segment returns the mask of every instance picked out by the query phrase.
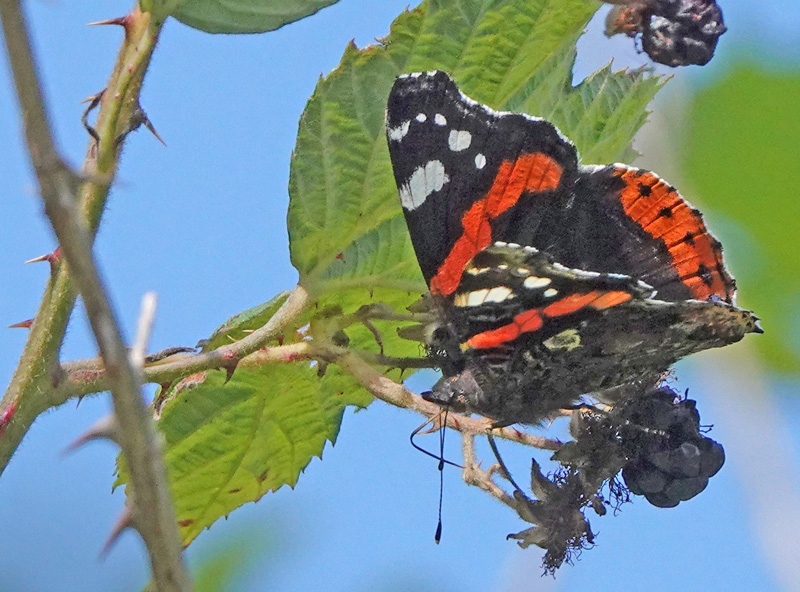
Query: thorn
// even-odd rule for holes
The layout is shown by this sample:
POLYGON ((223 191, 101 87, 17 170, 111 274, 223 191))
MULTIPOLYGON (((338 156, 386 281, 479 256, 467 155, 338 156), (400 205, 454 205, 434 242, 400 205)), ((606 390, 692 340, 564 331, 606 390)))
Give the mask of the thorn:
POLYGON ((8 326, 8 328, 27 328, 29 329, 32 325, 34 321, 34 319, 27 319, 29 320, 22 321, 8 326))
POLYGON ((23 263, 28 264, 39 262, 45 262, 45 261, 49 262, 51 259, 51 253, 48 254, 40 256, 27 260, 23 263))
POLYGON ((147 116, 145 114, 143 122, 142 122, 149 131, 166 147, 166 143, 159 134, 147 116))
POLYGON ((115 415, 111 414, 99 419, 82 434, 65 448, 62 452, 62 457, 70 454, 90 441, 100 439, 106 439, 111 441, 117 443, 117 430, 118 428, 115 415))
POLYGON ((225 362, 223 366, 226 372, 226 376, 225 380, 223 384, 227 384, 231 379, 238 365, 239 361, 239 357, 232 357, 225 362))
POLYGON ((50 253, 30 259, 24 262, 25 264, 29 264, 41 262, 49 262, 51 269, 51 274, 55 272, 55 268, 60 261, 61 257, 61 250, 59 246, 55 250, 50 253))
POLYGON ((171 387, 174 381, 166 381, 160 384, 160 389, 157 393, 152 403, 153 413, 156 420, 160 419, 162 408, 166 401, 171 387))
POLYGON ((115 140, 115 145, 118 147, 127 136, 127 135, 136 130, 143 124, 165 147, 167 145, 155 129, 145 112, 140 106, 138 106, 132 113, 126 128, 115 140))
POLYGON ((86 104, 88 103, 94 105, 88 109, 93 109, 101 100, 104 94, 106 89, 105 88, 98 92, 89 96, 78 103, 81 104, 86 104))
POLYGON ((112 25, 116 25, 123 26, 127 30, 130 22, 128 14, 127 16, 109 19, 87 23, 87 26, 112 25))
POLYGON ((119 539, 122 532, 133 525, 133 515, 134 513, 131 507, 126 505, 125 507, 113 526, 111 531, 103 546, 99 555, 99 559, 104 559, 119 539))

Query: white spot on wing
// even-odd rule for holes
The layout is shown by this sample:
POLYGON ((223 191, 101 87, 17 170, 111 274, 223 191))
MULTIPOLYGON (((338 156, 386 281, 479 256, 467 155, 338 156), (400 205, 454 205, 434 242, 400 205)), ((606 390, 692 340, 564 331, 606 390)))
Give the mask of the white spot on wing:
POLYGON ((555 296, 559 293, 558 292, 557 290, 553 288, 548 288, 550 289, 545 290, 543 294, 545 298, 550 298, 555 296))
POLYGON ((466 149, 471 145, 472 135, 469 131, 463 130, 451 130, 448 139, 449 148, 455 152, 462 151, 466 149))
POLYGON ((415 120, 421 123, 422 123, 426 121, 427 117, 424 113, 420 113, 416 116, 415 120))
POLYGON ((471 307, 480 306, 487 303, 500 303, 515 297, 511 289, 505 286, 497 286, 490 289, 483 289, 465 293, 457 294, 454 299, 455 306, 460 307, 471 307))
POLYGON ((524 280, 523 285, 525 288, 532 289, 539 289, 547 286, 551 284, 552 280, 550 278, 534 276, 529 276, 524 280))
POLYGON ((512 290, 507 287, 503 286, 499 286, 493 288, 489 290, 488 294, 486 295, 485 302, 495 302, 499 303, 514 297, 512 290))
POLYGON ((434 160, 429 162, 423 167, 418 167, 411 175, 408 181, 399 188, 399 193, 402 205, 407 210, 413 210, 421 206, 432 193, 440 190, 450 180, 441 161, 434 160))
POLYGON ((465 270, 467 274, 475 276, 483 274, 483 273, 487 273, 491 269, 488 267, 478 268, 471 266, 466 268, 466 270, 465 270))
POLYGON ((486 297, 489 292, 488 288, 483 290, 471 291, 473 292, 458 294, 454 299, 454 304, 458 307, 463 307, 478 306, 484 303, 486 297))
POLYGON ((434 118, 434 123, 437 125, 441 126, 445 126, 447 123, 445 116, 439 113, 437 113, 434 118))
POLYGON ((486 157, 482 153, 478 153, 475 157, 475 165, 477 169, 483 169, 486 164, 486 157))
POLYGON ((400 141, 408 133, 410 126, 410 120, 404 122, 400 125, 396 127, 388 129, 388 136, 390 140, 396 141, 400 141))

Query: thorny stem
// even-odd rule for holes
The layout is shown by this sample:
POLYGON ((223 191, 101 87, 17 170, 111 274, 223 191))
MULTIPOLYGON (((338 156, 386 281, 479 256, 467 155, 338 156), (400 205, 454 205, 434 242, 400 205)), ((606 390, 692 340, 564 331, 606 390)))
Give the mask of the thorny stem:
MULTIPOLYGON (((244 367, 312 359, 320 359, 337 364, 353 377, 377 398, 395 406, 412 410, 433 419, 437 428, 441 424, 440 407, 410 391, 400 384, 381 374, 371 363, 363 355, 344 348, 307 342, 271 347, 264 347, 283 332, 284 328, 305 310, 309 302, 309 294, 298 285, 273 317, 262 327, 240 340, 203 354, 174 356, 143 368, 144 382, 167 383, 200 371, 230 367, 231 363, 244 367)), ((104 390, 109 383, 99 359, 68 362, 63 365, 64 376, 52 397, 62 403, 70 398, 104 390)), ((561 441, 544 438, 510 427, 492 429, 493 436, 541 449, 556 450, 562 445, 561 441)), ((485 435, 494 423, 487 418, 473 418, 449 412, 445 425, 464 434, 485 435)))
MULTIPOLYGON (((285 327, 305 310, 309 299, 308 293, 298 285, 266 324, 242 339, 202 354, 174 356, 145 367, 143 371, 143 382, 164 384, 200 371, 230 367, 232 363, 242 367, 310 358, 310 345, 306 342, 278 347, 264 347, 281 334, 285 327)), ((100 358, 75 362, 69 362, 62 365, 63 377, 51 395, 55 404, 62 404, 70 398, 107 390, 109 383, 100 358)))
POLYGON ((19 0, 2 0, 0 8, 5 36, 22 112, 28 147, 47 215, 57 236, 61 250, 71 270, 71 276, 81 295, 109 377, 120 446, 127 460, 134 497, 133 524, 144 539, 150 558, 154 582, 159 592, 191 592, 192 584, 182 558, 182 547, 171 499, 159 441, 150 415, 141 396, 139 371, 132 364, 107 294, 95 265, 92 253, 92 236, 78 207, 78 178, 59 157, 54 144, 36 71, 27 31, 19 0))
MULTIPOLYGON (((52 171, 55 176, 60 176, 64 185, 78 186, 78 205, 82 217, 92 236, 96 232, 119 161, 122 146, 118 139, 124 136, 139 109, 139 91, 160 31, 161 23, 153 22, 149 15, 136 8, 125 20, 125 37, 107 87, 101 98, 95 129, 100 140, 99 144, 91 139, 80 180, 65 169, 54 147, 50 153, 31 153, 35 170, 52 171)), ((0 403, 0 417, 5 419, 0 440, 0 474, 4 471, 12 455, 38 415, 55 404, 50 398, 53 383, 57 381, 58 355, 77 294, 67 265, 56 263, 45 291, 17 369, 0 403)), ((23 19, 18 0, 0 0, 5 38, 12 69, 21 91, 20 103, 25 119, 27 133, 39 134, 50 129, 46 112, 35 108, 36 96, 27 90, 35 80, 35 69, 29 57, 27 39, 18 28, 23 19)))

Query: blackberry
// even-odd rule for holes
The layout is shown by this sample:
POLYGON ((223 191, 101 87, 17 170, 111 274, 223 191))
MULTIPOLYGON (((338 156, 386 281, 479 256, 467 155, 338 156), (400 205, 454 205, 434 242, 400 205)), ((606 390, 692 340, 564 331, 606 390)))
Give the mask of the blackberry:
POLYGON ((621 413, 627 421, 619 430, 620 442, 628 461, 623 467, 622 476, 628 489, 635 495, 642 495, 652 504, 659 507, 673 507, 694 497, 706 488, 709 478, 716 474, 724 463, 725 456, 723 446, 700 433, 700 418, 693 400, 679 398, 673 389, 661 387, 639 399, 631 401, 621 413))
POLYGON ((673 67, 689 65, 705 65, 713 57, 719 37, 727 30, 724 24, 721 10, 714 0, 629 0, 625 1, 615 0, 616 5, 609 15, 607 22, 607 35, 622 33, 632 37, 640 36, 643 51, 647 53, 653 61, 673 67))

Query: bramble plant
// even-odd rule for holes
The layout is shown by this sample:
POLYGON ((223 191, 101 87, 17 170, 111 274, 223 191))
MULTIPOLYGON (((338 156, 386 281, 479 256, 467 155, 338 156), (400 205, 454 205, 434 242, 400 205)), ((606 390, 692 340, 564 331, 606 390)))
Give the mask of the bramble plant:
MULTIPOLYGON (((407 312, 426 290, 402 215, 386 143, 384 115, 388 93, 398 74, 441 69, 449 73, 469 96, 496 109, 524 112, 548 119, 576 144, 585 163, 631 161, 631 139, 647 119, 647 107, 664 80, 644 70, 615 71, 605 66, 573 87, 572 76, 577 40, 601 3, 590 0, 543 2, 536 0, 428 0, 398 16, 386 37, 364 48, 348 45, 337 68, 320 80, 301 117, 291 165, 287 222, 291 260, 300 277, 297 287, 226 321, 195 351, 183 348, 145 356, 146 325, 130 358, 124 348, 91 258, 91 240, 100 223, 128 133, 143 125, 153 129, 138 96, 165 20, 172 17, 207 33, 265 33, 309 16, 337 0, 253 0, 235 5, 212 0, 140 0, 128 16, 101 22, 125 27, 125 37, 105 90, 91 99, 84 120, 90 141, 81 171, 70 171, 55 150, 18 0, 0 0, 4 31, 26 127, 28 145, 46 208, 61 246, 47 257, 52 272, 14 377, 0 403, 0 471, 4 469, 38 415, 66 401, 109 390, 114 394, 115 416, 86 436, 113 438, 123 449, 117 484, 125 484, 129 504, 120 526, 132 526, 142 534, 152 561, 154 588, 163 591, 192 589, 180 552, 217 519, 285 485, 295 486, 306 465, 337 437, 346 407, 367 407, 376 397, 459 431, 465 439, 465 479, 506 503, 526 519, 526 504, 495 484, 496 467, 482 472, 474 456, 471 439, 488 431, 492 421, 449 414, 441 418, 439 407, 402 387, 401 379, 414 369, 432 366, 417 342, 401 337, 396 330, 431 320, 429 314, 407 312), (78 293, 82 296, 103 356, 97 359, 60 362, 59 352, 78 293), (160 385, 153 406, 146 410, 139 393, 141 382, 160 385), (164 442, 156 439, 151 414, 164 442)), ((509 428, 497 428, 492 435, 548 450, 557 450, 562 443, 509 428)), ((534 489, 546 498, 548 485, 534 477, 534 489)))

